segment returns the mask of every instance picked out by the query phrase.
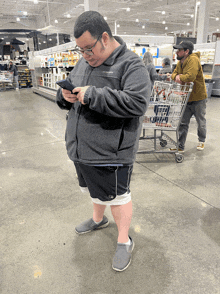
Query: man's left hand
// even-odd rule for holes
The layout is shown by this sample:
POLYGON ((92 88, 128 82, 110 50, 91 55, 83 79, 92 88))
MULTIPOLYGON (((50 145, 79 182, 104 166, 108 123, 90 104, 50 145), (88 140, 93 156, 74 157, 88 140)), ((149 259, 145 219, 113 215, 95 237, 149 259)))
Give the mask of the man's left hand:
POLYGON ((86 90, 91 86, 85 86, 83 87, 77 87, 73 89, 75 90, 72 90, 72 92, 73 94, 78 92, 77 97, 78 101, 82 103, 83 105, 87 104, 84 102, 84 97, 86 90))
POLYGON ((184 83, 180 80, 181 73, 180 75, 177 75, 175 79, 175 82, 180 84, 184 83))

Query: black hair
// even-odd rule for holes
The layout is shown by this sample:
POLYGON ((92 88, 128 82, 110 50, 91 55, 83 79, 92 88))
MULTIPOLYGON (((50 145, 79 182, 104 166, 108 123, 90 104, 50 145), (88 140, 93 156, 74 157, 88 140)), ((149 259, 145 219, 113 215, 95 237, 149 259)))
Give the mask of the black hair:
POLYGON ((109 26, 103 17, 99 12, 95 11, 87 11, 83 13, 77 18, 74 28, 74 36, 76 39, 80 37, 83 33, 87 31, 95 38, 101 37, 100 36, 104 33, 102 32, 107 32, 110 38, 113 38, 111 30, 109 26))
POLYGON ((192 50, 188 48, 184 48, 183 47, 184 51, 189 50, 189 55, 192 54, 192 50))

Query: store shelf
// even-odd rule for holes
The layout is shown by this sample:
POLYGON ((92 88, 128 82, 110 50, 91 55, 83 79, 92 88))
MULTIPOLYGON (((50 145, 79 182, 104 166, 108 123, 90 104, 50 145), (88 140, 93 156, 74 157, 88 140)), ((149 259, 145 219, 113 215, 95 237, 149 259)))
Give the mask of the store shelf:
POLYGON ((33 86, 32 83, 32 79, 31 72, 28 67, 29 66, 23 65, 19 65, 17 66, 18 70, 18 77, 19 87, 22 88, 32 87, 33 86))
POLYGON ((79 59, 79 54, 72 51, 75 46, 75 42, 71 42, 70 44, 64 46, 62 45, 54 47, 49 49, 36 52, 29 56, 31 69, 32 69, 33 90, 37 93, 46 97, 46 98, 54 100, 55 98, 56 92, 59 87, 55 82, 59 80, 66 79, 70 71, 72 70, 79 59))
POLYGON ((37 87, 33 87, 33 92, 38 94, 50 100, 55 101, 56 99, 56 95, 57 91, 46 87, 44 87, 38 86, 40 87, 35 88, 37 87))
POLYGON ((213 85, 211 92, 209 89, 209 96, 213 95, 216 96, 220 96, 220 66, 217 65, 220 63, 220 41, 215 41, 217 42, 199 44, 195 44, 194 46, 195 52, 199 51, 201 55, 200 54, 200 58, 203 70, 204 77, 208 88, 210 87, 209 83, 212 83, 212 87, 213 85))

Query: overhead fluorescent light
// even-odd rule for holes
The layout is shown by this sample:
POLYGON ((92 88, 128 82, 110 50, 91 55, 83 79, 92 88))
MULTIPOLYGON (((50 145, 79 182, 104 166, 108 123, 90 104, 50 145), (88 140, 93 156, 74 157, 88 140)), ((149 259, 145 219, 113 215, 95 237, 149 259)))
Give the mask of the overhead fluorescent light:
POLYGON ((38 0, 33 0, 34 4, 38 4, 38 0))
POLYGON ((19 23, 20 19, 18 16, 16 19, 19 23))
POLYGON ((37 31, 42 31, 50 29, 50 28, 54 26, 50 25, 45 27, 44 27, 40 29, 37 29, 37 31))

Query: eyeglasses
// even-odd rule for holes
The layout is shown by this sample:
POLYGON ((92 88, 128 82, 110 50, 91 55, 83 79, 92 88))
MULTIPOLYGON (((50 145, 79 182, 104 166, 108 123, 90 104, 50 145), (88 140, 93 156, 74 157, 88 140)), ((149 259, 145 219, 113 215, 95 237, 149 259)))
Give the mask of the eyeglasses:
POLYGON ((91 48, 87 49, 82 49, 76 45, 77 46, 73 49, 76 51, 80 52, 82 54, 86 53, 87 55, 91 55, 90 56, 94 54, 92 50, 94 49, 92 48, 94 48, 101 37, 102 36, 99 36, 96 41, 95 43, 91 48))

